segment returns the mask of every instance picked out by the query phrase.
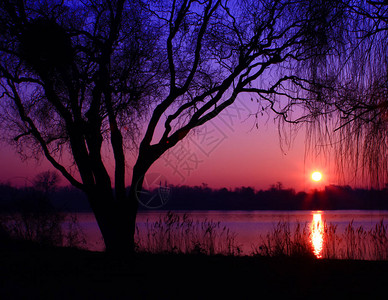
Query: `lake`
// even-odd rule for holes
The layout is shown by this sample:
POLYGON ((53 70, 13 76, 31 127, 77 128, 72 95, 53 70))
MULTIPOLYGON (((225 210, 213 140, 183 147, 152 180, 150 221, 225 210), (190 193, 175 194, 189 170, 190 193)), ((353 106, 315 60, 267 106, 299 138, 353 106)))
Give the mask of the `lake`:
MULTIPOLYGON (((368 243, 372 243, 367 239, 372 238, 374 242, 378 237, 381 248, 388 246, 387 234, 388 220, 388 211, 342 210, 338 211, 191 211, 187 212, 177 211, 173 213, 181 219, 186 213, 189 219, 195 223, 210 222, 218 225, 217 229, 221 232, 224 227, 228 228, 234 235, 234 243, 239 246, 242 255, 250 255, 254 249, 258 250, 266 239, 267 243, 269 238, 276 238, 285 232, 278 233, 280 229, 284 229, 284 225, 290 230, 289 235, 293 236, 297 227, 305 234, 315 256, 320 257, 330 256, 329 251, 337 251, 335 258, 358 258, 373 259, 373 253, 383 251, 377 247, 362 250, 369 252, 363 257, 357 247, 369 248, 368 243), (379 223, 383 225, 383 228, 379 227, 379 223)), ((87 248, 91 250, 100 251, 104 249, 103 243, 93 215, 89 213, 79 213, 78 218, 81 227, 87 238, 87 248)), ((151 225, 165 217, 167 213, 166 211, 152 211, 148 212, 140 212, 137 219, 138 233, 138 239, 149 237, 151 225)))

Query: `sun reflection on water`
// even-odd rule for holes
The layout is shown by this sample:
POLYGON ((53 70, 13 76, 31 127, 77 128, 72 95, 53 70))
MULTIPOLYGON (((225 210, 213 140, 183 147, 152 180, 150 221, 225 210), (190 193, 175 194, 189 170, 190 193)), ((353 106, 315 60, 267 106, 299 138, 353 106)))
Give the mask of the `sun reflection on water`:
POLYGON ((314 213, 313 215, 313 219, 311 225, 311 242, 313 249, 314 255, 318 258, 322 258, 322 254, 324 237, 324 225, 322 221, 322 214, 320 213, 314 213))

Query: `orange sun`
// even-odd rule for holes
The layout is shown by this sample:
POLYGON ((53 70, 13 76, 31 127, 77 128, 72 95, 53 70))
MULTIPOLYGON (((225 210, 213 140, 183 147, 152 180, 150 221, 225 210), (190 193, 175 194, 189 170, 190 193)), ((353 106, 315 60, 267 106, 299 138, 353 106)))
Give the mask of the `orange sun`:
POLYGON ((313 181, 318 182, 322 179, 322 173, 317 171, 316 171, 312 173, 311 177, 313 181))

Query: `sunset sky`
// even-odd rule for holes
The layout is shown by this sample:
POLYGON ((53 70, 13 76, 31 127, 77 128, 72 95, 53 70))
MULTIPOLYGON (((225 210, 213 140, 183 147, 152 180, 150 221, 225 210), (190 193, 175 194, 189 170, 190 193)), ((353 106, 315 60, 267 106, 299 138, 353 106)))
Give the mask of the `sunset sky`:
MULTIPOLYGON (((305 154, 305 135, 303 130, 299 130, 298 134, 294 137, 291 147, 284 146, 282 151, 280 144, 277 124, 274 120, 274 114, 265 114, 259 118, 257 129, 253 117, 248 116, 257 110, 255 104, 240 98, 236 103, 215 120, 210 122, 193 132, 156 162, 148 173, 152 178, 175 185, 200 185, 204 183, 213 188, 250 186, 256 189, 266 189, 280 181, 284 188, 293 188, 297 191, 323 187, 325 185, 339 183, 336 177, 332 159, 326 155, 317 155, 312 152, 305 154), (318 183, 311 181, 311 173, 317 170, 323 172, 323 179, 318 183)), ((34 160, 21 161, 20 156, 9 146, 3 143, 0 159, 0 180, 18 185, 28 185, 33 178, 35 174, 53 168, 43 159, 38 162, 34 160)), ((128 153, 127 185, 130 181, 132 168, 134 161, 134 153, 128 153)), ((113 170, 113 161, 109 160, 111 152, 105 151, 106 163, 109 169, 113 170)), ((61 184, 68 184, 63 177, 61 184)))
MULTIPOLYGON (((280 181, 284 188, 293 188, 297 190, 309 190, 315 188, 320 188, 328 184, 337 184, 338 182, 333 163, 328 155, 317 155, 311 151, 306 154, 304 129, 300 130, 296 136, 287 135, 293 139, 291 148, 284 144, 281 148, 277 122, 273 120, 274 114, 260 116, 257 129, 254 122, 254 117, 248 117, 255 109, 255 105, 239 100, 231 107, 213 122, 207 124, 191 135, 160 159, 149 173, 154 172, 160 172, 171 182, 179 184, 198 185, 205 183, 214 188, 250 186, 259 189, 266 189, 280 181), (311 181, 311 174, 315 171, 321 171, 324 176, 319 183, 311 181)), ((288 129, 296 125, 286 125, 288 129)))
MULTIPOLYGON (((138 27, 129 22, 145 23, 144 28, 140 28, 141 35, 123 34, 124 40, 113 47, 110 41, 104 46, 112 48, 105 53, 115 52, 116 56, 112 57, 111 75, 105 77, 108 85, 117 85, 120 90, 113 88, 118 114, 116 121, 114 112, 110 114, 111 121, 105 115, 101 129, 101 135, 88 134, 94 131, 93 120, 99 120, 101 111, 105 113, 110 104, 108 100, 99 110, 89 109, 83 99, 77 108, 81 115, 73 122, 70 117, 64 119, 63 113, 59 112, 57 117, 62 122, 50 122, 49 118, 53 116, 36 121, 39 130, 44 131, 50 142, 57 137, 62 142, 62 132, 58 133, 53 124, 64 124, 70 141, 72 132, 78 132, 78 130, 70 130, 69 123, 76 129, 80 128, 78 138, 83 140, 77 144, 80 149, 80 143, 86 145, 85 136, 89 137, 88 146, 91 147, 90 141, 108 135, 110 128, 116 131, 115 121, 119 123, 118 127, 131 126, 132 119, 137 118, 137 113, 129 112, 130 117, 122 115, 120 97, 125 96, 126 105, 132 105, 132 93, 136 99, 138 92, 145 93, 141 95, 140 105, 136 102, 132 109, 137 110, 136 106, 140 107, 138 113, 142 119, 147 119, 142 110, 148 110, 149 117, 159 103, 164 103, 154 116, 154 120, 159 121, 159 130, 163 129, 162 119, 172 115, 171 121, 186 125, 179 131, 174 128, 162 139, 157 147, 149 147, 147 139, 143 145, 148 145, 143 149, 146 154, 139 159, 139 165, 148 166, 145 158, 150 159, 160 154, 153 149, 160 149, 165 150, 189 130, 192 130, 185 138, 167 152, 155 162, 147 174, 154 179, 146 180, 146 189, 149 182, 163 183, 177 185, 206 185, 212 188, 220 188, 225 187, 231 189, 243 186, 249 186, 257 189, 267 189, 281 182, 283 188, 292 188, 298 191, 308 191, 312 189, 319 189, 331 184, 345 184, 354 185, 355 181, 349 176, 345 177, 337 174, 335 166, 335 155, 327 148, 321 153, 317 153, 313 145, 307 143, 311 148, 306 152, 306 140, 304 127, 300 125, 296 135, 296 125, 288 125, 284 128, 288 133, 281 132, 283 139, 279 138, 278 123, 273 119, 277 116, 271 112, 269 105, 285 116, 295 120, 295 115, 303 115, 302 106, 314 116, 327 113, 324 108, 327 104, 325 99, 315 107, 311 102, 321 98, 321 94, 325 96, 325 91, 321 90, 320 80, 326 82, 325 76, 332 77, 331 71, 335 76, 335 81, 346 80, 353 75, 349 70, 354 69, 351 62, 346 61, 342 62, 336 51, 326 51, 330 48, 339 46, 335 43, 337 36, 337 32, 327 32, 327 38, 324 29, 329 18, 333 18, 333 25, 337 26, 336 19, 345 18, 345 12, 339 14, 340 10, 345 8, 334 5, 330 10, 317 4, 312 6, 308 2, 305 8, 303 3, 298 4, 294 7, 294 3, 283 5, 278 3, 270 9, 265 5, 259 2, 258 6, 235 5, 233 0, 230 8, 226 8, 222 5, 207 3, 211 6, 205 6, 206 2, 194 2, 193 7, 189 4, 182 14, 189 12, 186 16, 175 19, 176 9, 172 9, 170 21, 164 14, 169 14, 167 8, 161 9, 158 3, 147 8, 143 15, 139 13, 139 19, 127 18, 124 26, 120 27, 120 31, 138 27), (323 70, 322 78, 316 78, 312 74, 313 84, 309 81, 310 75, 302 73, 316 63, 315 59, 310 61, 316 54, 318 58, 324 55, 328 55, 328 62, 320 64, 312 69, 323 70), (127 54, 134 40, 128 38, 132 36, 136 38, 139 45, 132 48, 140 53, 137 57, 144 57, 146 64, 139 60, 141 67, 140 73, 132 72, 139 67, 131 61, 132 57, 127 54), (224 106, 228 98, 235 103, 222 111, 218 117, 193 130, 192 128, 197 121, 201 122, 213 117, 213 113, 219 113, 219 108, 224 106), (320 89, 316 91, 317 99, 313 100, 309 95, 311 86, 315 86, 315 78, 319 84, 320 89), (312 180, 311 174, 317 171, 322 173, 322 180, 316 181, 312 180), (214 24, 208 20, 213 19, 210 15, 218 9, 221 10, 214 17, 214 24), (298 9, 301 14, 308 13, 307 18, 298 19, 303 15, 297 14, 298 9), (136 87, 132 91, 133 82, 139 83, 139 92, 136 87), (171 114, 178 108, 173 105, 179 105, 183 110, 178 110, 176 115, 171 114), (87 115, 97 112, 94 119, 87 115), (175 30, 171 30, 171 23, 175 23, 175 30), (187 24, 181 21, 186 18, 190 20, 187 24), (254 116, 259 111, 257 124, 254 116), (263 20, 270 19, 264 22, 258 17, 262 13, 263 20), (241 27, 235 25, 236 20, 241 23, 241 27), (122 77, 129 82, 120 82, 122 77), (191 26, 194 30, 188 30, 186 26, 191 26), (273 15, 274 10, 280 10, 277 14, 273 15), (86 119, 90 124, 83 125, 86 119), (316 18, 321 14, 326 17, 316 18), (219 36, 212 36, 219 31, 219 36), (129 124, 123 125, 124 119, 129 124), (151 18, 150 23, 144 21, 151 18), (333 46, 329 47, 329 43, 333 42, 333 46), (298 63, 306 61, 305 65, 298 63), (176 68, 181 69, 177 74, 176 68), (325 37, 321 42, 321 35, 325 37), (323 52, 319 51, 321 45, 323 52), (251 92, 254 96, 246 94, 251 92), (256 8, 260 13, 255 13, 256 8), (311 38, 317 36, 317 40, 311 38), (239 95, 235 101, 235 95, 239 95), (213 9, 207 10, 214 5, 213 9), (169 144, 170 138, 173 143, 169 144), (322 25, 321 20, 325 20, 322 25), (175 50, 170 52, 170 48, 175 50), (296 78, 301 76, 301 80, 296 78), (225 84, 225 88, 220 86, 225 84), (294 118, 289 115, 294 114, 294 118), (192 122, 188 121, 191 117, 192 122), (252 10, 252 14, 248 13, 252 10), (290 98, 286 98, 287 94, 290 98)), ((75 52, 83 60, 83 55, 95 51, 99 55, 105 51, 97 50, 83 51, 91 33, 85 34, 80 31, 80 36, 86 35, 81 39, 73 38, 73 33, 67 34, 67 25, 63 28, 57 24, 53 27, 52 20, 48 19, 43 23, 39 20, 30 23, 31 28, 27 30, 21 30, 21 37, 18 46, 19 51, 7 50, 10 54, 16 53, 15 58, 24 63, 20 66, 38 70, 36 76, 45 77, 38 71, 44 67, 48 73, 69 68, 64 62, 65 57, 76 65, 75 52), (55 37, 67 44, 68 48, 58 47, 63 44, 50 41, 55 37), (55 30, 60 30, 61 36, 55 30)), ((22 161, 20 157, 10 145, 3 141, 0 145, 0 181, 9 182, 15 185, 29 185, 37 173, 54 169, 43 157, 38 161, 33 159, 22 161)), ((85 85, 85 91, 99 91, 101 98, 103 89, 97 88, 96 78, 101 78, 90 74, 94 72, 101 73, 105 68, 95 65, 94 55, 91 60, 87 59, 79 66, 86 76, 90 76, 89 81, 83 82, 81 77, 75 79, 85 85), (93 65, 92 69, 89 64, 93 65)), ((91 15, 87 17, 87 26, 77 19, 77 26, 84 26, 89 30, 89 17, 91 24, 96 21, 95 34, 100 38, 97 28, 101 27, 102 37, 114 26, 99 15, 93 16, 91 7, 86 9, 87 5, 78 3, 80 8, 84 7, 91 15)), ((102 152, 103 159, 108 171, 111 175, 111 183, 113 183, 114 163, 112 150, 106 141, 106 146, 102 152)), ((126 157, 126 184, 130 185, 133 166, 136 160, 136 151, 127 150, 126 157)), ((75 164, 72 164, 70 153, 64 153, 59 162, 78 180, 75 164)), ((21 129, 11 121, 2 127, 15 125, 20 142, 33 131, 27 129, 21 129)), ((105 181, 106 176, 101 176, 101 180, 96 179, 105 172, 96 172, 87 163, 88 174, 98 182, 105 181)), ((30 101, 35 101, 35 95, 27 88, 22 94, 26 94, 25 103, 16 106, 30 105, 30 101)), ((42 108, 35 106, 36 102, 31 102, 38 113, 46 118, 46 107, 42 108)), ((61 3, 75 13, 79 7, 65 2, 61 3)), ((333 99, 333 107, 337 108, 341 105, 343 100, 339 99, 333 99)), ((26 81, 19 78, 15 82, 23 89, 26 81)), ((79 95, 82 99, 90 97, 97 99, 93 93, 79 95)), ((347 39, 358 38, 357 34, 344 38, 343 43, 348 43, 347 39)), ((350 112, 358 114, 349 99, 350 112)), ((372 19, 370 25, 374 28, 374 16, 359 15, 372 19)), ((368 22, 359 28, 353 28, 362 31, 367 28, 368 22)), ((71 21, 71 17, 63 15, 66 24, 71 21)), ((344 91, 352 90, 345 81, 344 91)), ((99 159, 93 160, 95 164, 100 164, 99 156, 92 154, 99 159)), ((344 49, 341 57, 351 54, 344 49)), ((347 111, 344 122, 352 115, 347 111)), ((66 103, 70 98, 70 94, 63 98, 66 103)), ((370 74, 366 77, 365 82, 371 82, 368 76, 375 76, 370 74)), ((373 12, 375 7, 371 4, 367 5, 373 12)), ((9 68, 12 69, 13 60, 9 60, 9 68)), ((358 181, 356 186, 365 186, 362 182, 358 181)), ((67 181, 63 178, 61 184, 68 185, 67 181)), ((132 3, 128 8, 128 12, 132 12, 132 3)), ((69 111, 74 114, 76 110, 72 107, 69 111)), ((139 177, 143 175, 143 170, 139 170, 139 177)), ((376 45, 375 53, 381 52, 376 45)), ((156 137, 152 136, 154 142, 159 142, 156 137)), ((78 159, 78 166, 82 164, 82 160, 78 159)), ((49 99, 41 104, 51 103, 49 99)), ((117 148, 121 148, 121 141, 119 141, 117 148)), ((81 151, 87 152, 91 149, 86 148, 81 151)), ((339 31, 343 31, 343 27, 338 27, 339 31)), ((339 141, 335 137, 331 142, 339 141)), ((33 112, 26 112, 34 117, 33 112)), ((41 85, 33 79, 34 84, 41 85)), ((154 134, 152 125, 150 133, 154 134)), ((354 64, 358 67, 357 58, 354 64)), ((101 8, 102 13, 107 8, 101 8)), ((60 73, 65 77, 70 75, 60 73)), ((148 124, 144 122, 143 129, 148 124)), ((354 13, 352 9, 347 13, 354 13)), ((369 61, 365 55, 365 62, 369 61)), ((108 179, 105 186, 109 186, 108 179)), ((340 112, 337 116, 343 117, 340 112)), ((378 35, 375 39, 381 39, 378 35)), ((91 39, 93 46, 95 41, 91 39)), ((368 83, 364 88, 368 89, 368 83)), ((58 90, 58 94, 64 92, 58 90)), ((142 128, 141 124, 135 124, 142 128)), ((328 131, 331 137, 332 132, 328 131)), ((346 161, 347 157, 342 156, 346 161)), ((224 6, 228 6, 226 1, 224 6)), ((365 45, 369 45, 367 40, 365 45)), ((376 63, 371 60, 371 64, 376 63)), ((378 73, 375 78, 379 78, 378 73)), ((29 124, 27 128, 33 125, 29 124)), ((137 7, 133 12, 137 11, 137 7)), ((7 117, 7 113, 3 114, 7 117)))

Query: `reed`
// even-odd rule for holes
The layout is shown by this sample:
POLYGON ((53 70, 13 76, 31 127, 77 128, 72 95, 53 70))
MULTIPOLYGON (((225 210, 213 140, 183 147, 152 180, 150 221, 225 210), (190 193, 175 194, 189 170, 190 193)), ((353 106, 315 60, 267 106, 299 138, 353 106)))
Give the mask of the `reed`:
POLYGON ((237 255, 241 254, 241 250, 236 241, 236 234, 232 232, 225 226, 221 226, 221 222, 214 222, 211 220, 195 221, 187 214, 180 215, 169 212, 164 217, 160 216, 158 220, 154 222, 147 221, 145 226, 144 233, 141 233, 138 226, 136 232, 137 250, 142 252, 161 253, 177 253, 213 255, 217 254, 228 255, 237 255))
MULTIPOLYGON (((369 230, 361 226, 356 227, 353 221, 348 224, 342 233, 339 233, 337 225, 324 223, 323 221, 322 228, 322 249, 319 258, 334 259, 365 260, 388 260, 388 225, 385 225, 383 219, 369 230)), ((260 235, 258 244, 254 246, 251 254, 257 256, 267 256, 271 257, 284 256, 312 256, 314 249, 310 224, 303 224, 297 223, 292 231, 289 222, 279 222, 273 229, 265 235, 260 235)))
POLYGON ((80 225, 76 214, 71 214, 55 212, 37 212, 25 212, 6 215, 0 215, 0 237, 10 239, 17 240, 30 241, 42 246, 60 246, 80 248, 85 248, 87 243, 85 234, 80 225))
MULTIPOLYGON (((229 230, 226 226, 222 226, 220 222, 215 222, 211 220, 195 221, 187 214, 180 215, 169 212, 164 216, 160 216, 158 220, 154 222, 147 221, 142 233, 137 227, 136 238, 138 251, 156 253, 177 253, 213 255, 217 254, 228 255, 242 255, 241 247, 237 242, 237 234, 229 230)), ((353 221, 348 224, 342 232, 338 231, 338 226, 324 221, 320 224, 321 246, 319 254, 319 258, 332 259, 373 260, 388 260, 388 226, 382 220, 369 230, 361 226, 356 227, 353 221)), ((264 235, 260 235, 257 242, 253 245, 250 255, 272 257, 286 256, 293 257, 313 257, 317 256, 313 240, 312 228, 310 223, 302 224, 298 222, 292 226, 290 222, 280 221, 275 225, 273 229, 264 235)))
POLYGON ((372 257, 373 257, 377 260, 388 260, 388 225, 384 225, 383 219, 378 223, 369 231, 369 235, 373 242, 371 245, 371 249, 370 249, 372 257))
POLYGON ((251 255, 256 256, 263 256, 276 257, 281 256, 304 257, 311 257, 313 252, 310 242, 310 233, 307 224, 303 225, 298 222, 293 230, 292 230, 289 222, 280 221, 273 229, 265 235, 260 235, 258 244, 252 246, 252 250, 251 255))
POLYGON ((324 227, 324 239, 323 256, 324 258, 333 259, 337 258, 337 252, 339 249, 339 247, 341 240, 340 236, 337 233, 337 227, 339 226, 332 224, 328 224, 324 221, 323 225, 324 227))

